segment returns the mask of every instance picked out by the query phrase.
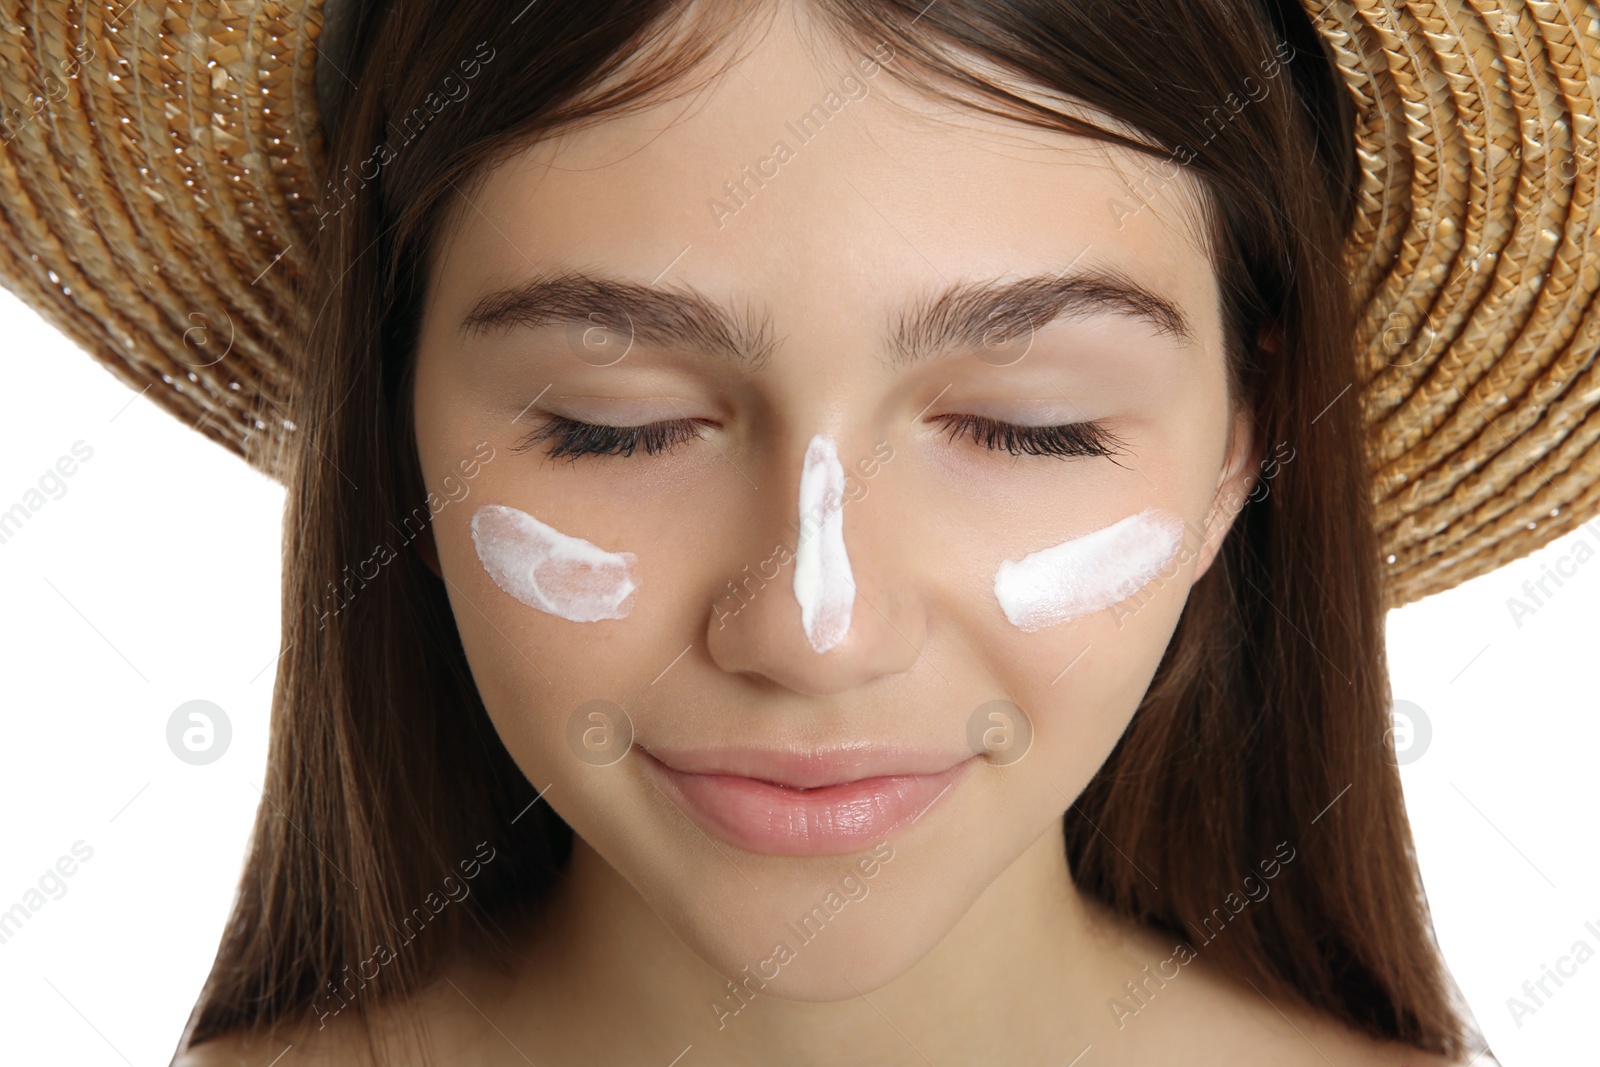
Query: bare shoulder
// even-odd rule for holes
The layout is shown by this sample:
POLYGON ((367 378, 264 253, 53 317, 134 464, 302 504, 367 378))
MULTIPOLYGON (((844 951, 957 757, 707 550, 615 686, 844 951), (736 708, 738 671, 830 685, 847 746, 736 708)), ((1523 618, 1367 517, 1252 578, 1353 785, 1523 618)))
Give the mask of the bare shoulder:
POLYGON ((372 1060, 357 1032, 359 1026, 354 1019, 337 1023, 322 1032, 300 1028, 278 1028, 262 1031, 233 1031, 194 1046, 182 1053, 172 1062, 171 1067, 318 1067, 331 1067, 336 1064, 368 1064, 372 1060))
POLYGON ((1319 1062, 1329 1058, 1339 1067, 1416 1067, 1468 1067, 1468 1060, 1450 1058, 1402 1044, 1376 1039, 1366 1034, 1329 1023, 1318 1038, 1319 1049, 1314 1054, 1306 1041, 1304 1049, 1316 1059, 1307 1058, 1306 1063, 1319 1062))
POLYGON ((496 993, 484 973, 464 968, 448 968, 425 987, 403 1000, 365 1005, 366 1015, 354 1010, 330 1012, 298 1022, 283 1019, 270 1027, 232 1031, 192 1047, 174 1059, 169 1067, 378 1067, 409 1067, 458 1062, 493 1062, 483 1046, 484 1033, 472 1005, 493 1002, 496 993))
POLYGON ((1455 1060, 1401 1043, 1378 1038, 1324 1014, 1285 1003, 1273 1003, 1256 990, 1245 988, 1239 994, 1240 1014, 1238 1022, 1247 1047, 1253 1047, 1263 1063, 1299 1064, 1340 1067, 1466 1067, 1467 1060, 1455 1060))
POLYGON ((1396 1043, 1378 1040, 1361 1033, 1345 1030, 1339 1038, 1327 1041, 1333 1048, 1328 1054, 1339 1067, 1348 1064, 1352 1067, 1466 1067, 1466 1060, 1454 1060, 1416 1048, 1396 1043))
POLYGON ((1182 1062, 1195 1067, 1306 1065, 1310 1067, 1467 1067, 1468 1060, 1454 1060, 1410 1046, 1378 1038, 1248 978, 1235 978, 1214 967, 1204 949, 1178 945, 1151 930, 1108 919, 1103 928, 1115 932, 1122 947, 1119 960, 1130 980, 1111 998, 1104 1039, 1106 1048, 1122 1048, 1131 1062, 1182 1062))

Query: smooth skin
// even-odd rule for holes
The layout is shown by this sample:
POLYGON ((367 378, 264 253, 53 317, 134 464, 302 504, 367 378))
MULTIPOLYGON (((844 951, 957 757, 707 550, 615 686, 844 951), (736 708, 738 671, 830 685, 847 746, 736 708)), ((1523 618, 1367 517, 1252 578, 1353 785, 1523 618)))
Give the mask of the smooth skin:
MULTIPOLYGON (((1442 1064, 1414 1050, 1384 1045, 1214 974, 1203 949, 1136 1012, 1124 986, 1175 954, 1171 940, 1114 919, 1075 890, 1063 853, 1061 817, 1112 749, 1148 687, 1192 585, 1211 564, 1269 445, 1228 408, 1216 278, 1195 229, 1196 191, 1186 175, 1141 209, 1125 184, 1141 171, 1132 153, 940 105, 861 67, 787 6, 704 92, 536 145, 498 168, 453 211, 434 261, 417 356, 416 425, 426 483, 439 491, 485 440, 495 452, 436 521, 437 558, 475 679, 498 732, 535 789, 577 832, 574 856, 550 909, 519 935, 522 965, 509 979, 461 961, 417 998, 439 1063, 686 1064, 1442 1064), (792 938, 783 925, 818 904, 863 853, 811 857, 766 857, 711 838, 663 795, 636 752, 602 768, 577 757, 566 738, 573 710, 598 697, 626 708, 638 744, 805 746, 897 740, 961 749, 977 708, 1002 697, 1026 709, 1035 734, 1026 757, 1003 766, 984 759, 917 821, 889 836, 893 854, 814 942, 799 946, 761 998, 731 1016, 727 982, 792 938), (758 367, 633 336, 616 362, 579 358, 569 324, 462 329, 485 295, 574 268, 706 298, 771 322, 773 346, 758 367), (1179 306, 1195 338, 1189 345, 1134 316, 1101 311, 1050 322, 1002 360, 968 346, 910 366, 891 366, 884 335, 906 307, 953 284, 1085 270, 1112 267, 1179 306), (1108 611, 1029 634, 1010 625, 992 594, 998 564, 1111 524, 1149 506, 1181 514, 1196 534, 1175 575, 1142 591, 1138 611, 1108 611), (832 435, 846 470, 886 441, 894 452, 843 510, 857 599, 845 642, 819 655, 803 634, 789 566, 729 619, 726 583, 790 543, 803 453, 814 433, 832 435), (472 510, 490 502, 522 509, 564 532, 637 556, 641 587, 627 619, 579 624, 531 609, 498 589, 478 561, 469 531, 472 510), (559 459, 515 446, 552 415, 612 426, 693 419, 700 434, 664 452, 559 459), (1098 420, 1127 446, 1118 457, 1013 455, 948 432, 961 413, 1032 426, 1098 420), (710 203, 781 139, 793 155, 731 216, 710 203), (805 144, 786 127, 853 74, 866 87, 805 144)), ((202 1046, 187 1064, 348 1062, 360 1044, 351 1010, 326 1022, 202 1046)), ((391 1010, 368 1004, 385 1032, 391 1010)))

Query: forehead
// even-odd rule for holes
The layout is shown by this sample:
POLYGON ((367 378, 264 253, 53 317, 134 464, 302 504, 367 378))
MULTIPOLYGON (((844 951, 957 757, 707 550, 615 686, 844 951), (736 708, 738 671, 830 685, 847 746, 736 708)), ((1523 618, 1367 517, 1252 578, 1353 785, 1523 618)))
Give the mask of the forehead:
MULTIPOLYGON (((828 41, 782 14, 744 42, 718 51, 733 64, 683 96, 556 135, 515 154, 475 184, 449 215, 435 262, 435 278, 463 298, 475 278, 479 289, 563 267, 598 268, 644 283, 682 281, 775 308, 794 300, 827 307, 842 320, 879 311, 915 286, 1094 265, 1113 266, 1182 306, 1203 338, 1217 328, 1216 288, 1199 225, 1199 186, 1173 162, 1093 140, 1032 127, 929 96, 896 79, 902 61, 893 48, 860 49, 828 41)), ((1108 119, 1034 88, 1007 81, 1009 88, 1143 139, 1108 119)))

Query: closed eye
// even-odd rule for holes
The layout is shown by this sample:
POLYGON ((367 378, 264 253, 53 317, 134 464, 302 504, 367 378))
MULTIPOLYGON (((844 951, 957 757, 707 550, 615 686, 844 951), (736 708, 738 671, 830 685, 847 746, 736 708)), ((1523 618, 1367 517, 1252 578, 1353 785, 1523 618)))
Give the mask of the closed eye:
POLYGON ((641 448, 648 456, 666 452, 686 440, 699 437, 699 419, 680 419, 635 426, 613 426, 587 423, 551 415, 548 421, 525 436, 512 449, 517 452, 527 451, 542 440, 554 441, 545 453, 553 458, 570 457, 574 463, 579 456, 587 455, 628 457, 641 448))
POLYGON ((964 435, 991 451, 1004 450, 1014 455, 1022 454, 1065 457, 1088 456, 1108 457, 1126 453, 1125 445, 1102 424, 1094 421, 1046 426, 1024 426, 975 415, 953 414, 936 416, 934 421, 946 420, 949 427, 949 440, 953 441, 964 435))
MULTIPOLYGON (((641 449, 647 456, 669 452, 683 442, 700 437, 701 419, 679 419, 634 426, 616 426, 588 423, 550 415, 546 422, 522 438, 512 449, 518 453, 530 450, 541 441, 553 442, 544 451, 552 458, 568 457, 574 462, 583 455, 628 457, 641 449)), ((1110 457, 1127 452, 1122 442, 1100 422, 1087 422, 1042 426, 1025 426, 969 414, 937 415, 934 420, 947 422, 949 439, 953 442, 964 435, 991 452, 1005 451, 1013 455, 1072 457, 1110 457)))

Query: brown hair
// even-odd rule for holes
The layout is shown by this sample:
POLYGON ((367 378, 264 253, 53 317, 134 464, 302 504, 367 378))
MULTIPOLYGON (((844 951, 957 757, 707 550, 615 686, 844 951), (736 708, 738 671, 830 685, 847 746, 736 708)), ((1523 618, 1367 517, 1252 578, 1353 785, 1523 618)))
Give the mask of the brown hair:
MULTIPOLYGON (((894 74, 997 114, 1122 145, 1151 162, 1124 209, 1135 209, 1181 165, 1203 188, 1207 236, 1221 294, 1232 398, 1254 411, 1261 440, 1291 446, 1293 459, 1240 514, 1214 565, 1194 587, 1155 678, 1123 738, 1064 818, 1065 846, 1077 885, 1115 910, 1193 943, 1215 967, 1378 1037, 1457 1057, 1466 1036, 1432 938, 1391 749, 1380 576, 1359 404, 1354 379, 1355 314, 1340 255, 1354 215, 1352 107, 1310 20, 1294 0, 910 0, 816 0, 810 7, 841 42, 869 53, 889 43, 894 74), (1075 99, 1141 133, 1143 144, 1008 92, 951 55, 970 57, 1075 99), (1271 898, 1234 910, 1242 882, 1291 847, 1271 898)), ((421 481, 410 413, 410 369, 431 249, 452 202, 518 146, 686 91, 747 11, 658 0, 537 2, 508 21, 503 5, 350 1, 346 60, 331 87, 324 222, 303 296, 315 314, 306 344, 286 529, 283 625, 266 785, 237 902, 184 1043, 309 1012, 318 999, 361 992, 356 1008, 415 989, 452 952, 502 960, 507 927, 539 904, 571 850, 571 829, 541 802, 500 742, 474 687, 443 585, 424 562, 430 499, 421 481), (407 921, 407 911, 482 848, 493 849, 468 895, 369 979, 364 965, 407 921)))

